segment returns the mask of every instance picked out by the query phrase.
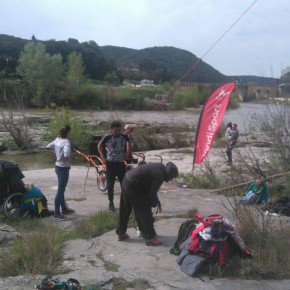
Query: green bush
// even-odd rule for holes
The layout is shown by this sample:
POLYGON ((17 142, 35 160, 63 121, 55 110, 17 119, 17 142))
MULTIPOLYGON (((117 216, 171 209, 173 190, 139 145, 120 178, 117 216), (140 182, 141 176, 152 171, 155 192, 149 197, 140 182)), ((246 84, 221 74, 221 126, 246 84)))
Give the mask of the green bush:
POLYGON ((73 108, 82 109, 90 108, 93 109, 109 109, 107 88, 105 86, 101 85, 96 86, 96 85, 89 83, 84 83, 86 84, 78 85, 74 86, 67 90, 62 92, 58 105, 61 106, 68 106, 73 108))
POLYGON ((65 108, 61 108, 53 113, 51 120, 48 125, 44 134, 44 140, 51 141, 56 138, 59 134, 59 130, 67 124, 69 124, 71 127, 70 141, 75 145, 79 146, 81 148, 87 148, 91 137, 92 136, 91 127, 76 117, 75 113, 71 110, 65 108))
POLYGON ((210 88, 201 86, 195 86, 191 87, 180 87, 176 89, 173 93, 172 98, 172 103, 175 105, 176 109, 184 109, 190 107, 198 107, 199 105, 203 105, 205 101, 210 94, 211 93, 210 88))

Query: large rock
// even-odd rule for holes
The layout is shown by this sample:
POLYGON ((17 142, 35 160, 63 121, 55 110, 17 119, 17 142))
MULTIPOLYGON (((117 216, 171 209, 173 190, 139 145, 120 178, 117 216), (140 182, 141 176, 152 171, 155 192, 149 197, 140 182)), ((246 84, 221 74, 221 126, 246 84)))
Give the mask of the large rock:
POLYGON ((15 230, 15 229, 10 226, 6 224, 0 224, 0 246, 5 246, 11 244, 14 239, 19 235, 15 230))

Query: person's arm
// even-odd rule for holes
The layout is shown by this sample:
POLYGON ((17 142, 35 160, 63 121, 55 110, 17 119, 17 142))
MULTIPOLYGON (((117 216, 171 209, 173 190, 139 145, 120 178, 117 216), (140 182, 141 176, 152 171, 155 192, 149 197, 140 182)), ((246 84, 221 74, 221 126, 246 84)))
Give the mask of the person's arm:
POLYGON ((49 150, 54 149, 54 141, 50 143, 46 146, 46 149, 51 149, 49 150))
POLYGON ((102 139, 98 144, 97 147, 99 154, 100 157, 103 163, 106 163, 106 158, 104 154, 103 147, 104 141, 105 143, 105 138, 106 136, 103 138, 102 139))
POLYGON ((126 153, 125 160, 129 160, 131 158, 132 154, 132 143, 129 141, 127 141, 126 144, 126 153))
POLYGON ((130 160, 131 157, 132 159, 132 144, 130 138, 127 134, 122 134, 122 135, 125 139, 126 143, 125 147, 126 145, 125 152, 125 160, 130 160))
POLYGON ((263 182, 262 186, 261 184, 262 188, 261 193, 259 195, 258 203, 264 203, 268 202, 269 194, 267 186, 265 182, 263 182))
POLYGON ((161 186, 164 181, 164 177, 158 172, 159 173, 153 173, 154 177, 154 178, 151 184, 149 192, 149 197, 151 204, 152 207, 156 207, 158 205, 157 201, 158 197, 157 198, 157 193, 161 186))
POLYGON ((70 161, 71 147, 70 141, 68 140, 67 140, 64 145, 63 155, 62 160, 64 162, 70 161))
POLYGON ((156 192, 156 197, 157 207, 156 214, 161 213, 162 213, 162 206, 159 198, 156 192))
POLYGON ((52 154, 54 157, 55 159, 56 157, 56 153, 54 149, 54 141, 50 143, 46 146, 47 151, 48 149, 51 155, 52 154))

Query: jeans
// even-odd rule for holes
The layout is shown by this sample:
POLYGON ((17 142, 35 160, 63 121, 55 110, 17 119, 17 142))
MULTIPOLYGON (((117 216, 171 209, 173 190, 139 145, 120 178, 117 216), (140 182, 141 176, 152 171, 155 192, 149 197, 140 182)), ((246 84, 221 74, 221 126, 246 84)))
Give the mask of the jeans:
POLYGON ((55 198, 55 214, 60 214, 60 209, 61 207, 62 211, 66 210, 67 208, 65 201, 64 194, 68 181, 69 177, 69 172, 70 168, 68 167, 63 167, 55 166, 55 170, 58 180, 58 189, 55 198))
POLYGON ((251 191, 249 191, 246 195, 242 197, 242 201, 245 203, 253 203, 257 202, 258 198, 258 196, 254 193, 251 191))

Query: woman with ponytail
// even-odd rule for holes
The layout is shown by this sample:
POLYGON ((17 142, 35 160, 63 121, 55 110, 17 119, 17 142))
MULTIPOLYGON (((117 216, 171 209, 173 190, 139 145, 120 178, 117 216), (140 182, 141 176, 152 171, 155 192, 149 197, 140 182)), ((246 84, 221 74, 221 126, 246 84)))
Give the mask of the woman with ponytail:
POLYGON ((55 170, 58 180, 58 189, 55 198, 55 209, 54 218, 64 220, 65 218, 64 214, 70 214, 76 212, 72 209, 68 208, 66 204, 64 195, 65 191, 69 178, 69 173, 71 166, 71 157, 70 159, 71 151, 71 144, 68 138, 71 128, 68 124, 66 126, 60 129, 60 135, 53 142, 49 143, 46 147, 48 149, 54 150, 56 158, 55 166, 55 170))

